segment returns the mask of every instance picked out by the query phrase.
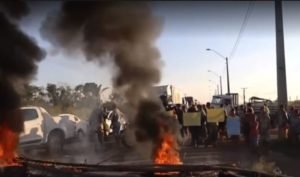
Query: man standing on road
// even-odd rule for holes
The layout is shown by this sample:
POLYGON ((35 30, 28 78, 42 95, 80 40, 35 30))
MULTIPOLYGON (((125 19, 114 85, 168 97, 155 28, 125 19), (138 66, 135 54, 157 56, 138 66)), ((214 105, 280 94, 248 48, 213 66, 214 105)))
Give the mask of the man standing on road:
POLYGON ((101 125, 102 125, 103 117, 103 112, 100 106, 98 105, 96 109, 94 109, 94 110, 89 118, 89 141, 94 144, 94 150, 97 151, 98 151, 100 147, 100 143, 102 143, 101 138, 99 137, 101 125))
MULTIPOLYGON (((215 148, 216 146, 216 144, 218 136, 218 124, 215 122, 209 122, 209 119, 207 125, 208 132, 208 136, 207 140, 205 144, 206 148, 208 145, 208 144, 212 144, 215 148)), ((206 105, 207 109, 212 109, 212 108, 209 102, 206 105)))
POLYGON ((229 113, 230 115, 231 107, 227 101, 225 107, 224 107, 222 103, 220 106, 220 108, 224 108, 224 121, 220 122, 218 122, 218 126, 219 136, 222 141, 223 139, 223 137, 228 138, 228 136, 226 130, 226 124, 229 113))
POLYGON ((278 135, 280 140, 285 140, 286 138, 286 133, 288 122, 288 116, 286 111, 283 105, 280 105, 280 108, 278 114, 278 118, 277 122, 278 128, 278 135))
POLYGON ((175 111, 177 116, 178 122, 180 125, 180 132, 182 137, 184 137, 184 133, 183 122, 183 112, 182 108, 180 104, 176 104, 175 111))
POLYGON ((267 103, 264 103, 264 108, 267 114, 270 115, 270 111, 268 106, 267 103))
MULTIPOLYGON (((189 128, 191 135, 192 142, 192 146, 197 147, 198 143, 198 127, 196 126, 190 126, 189 128)), ((193 103, 192 105, 188 110, 188 112, 197 112, 197 109, 195 105, 193 103)))
POLYGON ((289 124, 288 139, 291 141, 289 142, 295 143, 299 140, 298 137, 300 134, 300 111, 296 109, 294 109, 292 114, 290 116, 289 120, 289 124))
POLYGON ((246 143, 251 144, 250 139, 250 128, 251 130, 250 124, 250 120, 254 118, 251 117, 255 116, 253 109, 253 108, 247 106, 247 110, 245 116, 246 117, 242 120, 243 134, 244 138, 246 142, 246 143))
POLYGON ((120 133, 121 129, 120 116, 116 107, 114 107, 112 114, 111 125, 111 129, 112 127, 114 137, 117 144, 120 145, 121 141, 120 143, 120 133))
POLYGON ((293 106, 291 106, 288 112, 288 118, 289 122, 290 120, 294 115, 295 111, 294 113, 295 107, 293 106))
POLYGON ((252 147, 255 152, 256 150, 256 149, 258 145, 259 141, 258 143, 259 131, 259 122, 257 121, 257 117, 254 112, 253 108, 248 108, 248 118, 250 127, 249 138, 250 142, 250 146, 252 147))
POLYGON ((269 138, 269 131, 271 124, 270 118, 268 110, 266 106, 262 106, 260 111, 258 119, 259 123, 260 142, 260 144, 262 147, 266 146, 269 138))
POLYGON ((239 140, 240 134, 240 118, 236 113, 234 108, 232 108, 231 111, 228 116, 227 121, 227 131, 228 135, 231 139, 235 141, 239 140))
POLYGON ((200 133, 199 131, 201 143, 204 144, 206 141, 208 136, 207 133, 208 133, 207 126, 207 116, 205 111, 202 105, 199 105, 199 110, 198 110, 200 113, 201 118, 200 121, 201 121, 200 124, 200 133))

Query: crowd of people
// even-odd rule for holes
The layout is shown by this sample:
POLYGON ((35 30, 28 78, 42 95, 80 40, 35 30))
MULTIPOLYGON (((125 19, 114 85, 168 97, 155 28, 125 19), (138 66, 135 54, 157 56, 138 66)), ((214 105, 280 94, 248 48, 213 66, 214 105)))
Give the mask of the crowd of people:
POLYGON ((239 107, 233 107, 228 104, 219 106, 224 109, 224 121, 220 122, 212 122, 208 120, 207 113, 207 109, 214 109, 209 102, 205 105, 197 104, 193 104, 188 107, 178 104, 174 109, 175 114, 181 127, 181 134, 183 137, 189 134, 191 135, 191 145, 195 147, 202 145, 206 146, 211 145, 216 146, 217 139, 229 139, 234 141, 238 141, 242 139, 251 147, 255 148, 261 146, 267 146, 270 141, 270 130, 277 130, 277 135, 279 140, 288 140, 294 142, 299 141, 300 129, 300 110, 292 107, 287 111, 283 105, 280 105, 278 112, 271 119, 269 107, 266 104, 260 108, 260 110, 255 112, 253 107, 250 103, 245 106, 243 104, 239 107), (200 112, 200 126, 184 126, 184 112, 200 112))
POLYGON ((209 122, 207 119, 207 110, 212 108, 209 102, 205 105, 197 104, 192 104, 189 108, 184 105, 177 104, 174 110, 178 120, 181 127, 181 134, 183 137, 190 133, 191 137, 191 141, 193 146, 197 146, 202 144, 206 145, 211 144, 215 146, 218 136, 218 125, 217 123, 209 122), (183 116, 185 112, 191 112, 189 113, 196 112, 200 112, 200 126, 190 126, 188 127, 184 126, 183 117, 185 116, 183 116))
MULTIPOLYGON (((283 105, 280 105, 276 114, 272 113, 272 117, 268 107, 266 104, 258 110, 254 111, 253 107, 250 103, 246 105, 242 105, 238 107, 233 107, 229 104, 221 105, 217 108, 222 108, 224 112, 222 121, 217 122, 209 120, 208 113, 208 109, 216 109, 209 103, 204 104, 192 104, 189 106, 178 104, 174 107, 170 107, 176 117, 181 128, 180 132, 182 137, 190 137, 192 146, 197 147, 204 145, 205 146, 211 145, 216 146, 218 139, 225 140, 231 140, 238 143, 240 140, 244 140, 250 147, 255 148, 262 146, 264 147, 269 145, 270 139, 270 132, 275 131, 279 140, 288 140, 292 142, 298 142, 300 137, 300 110, 292 107, 287 111, 283 105), (199 124, 192 126, 185 126, 184 121, 184 113, 193 113, 198 112, 200 116, 199 124)), ((111 122, 110 127, 105 123, 108 115, 103 113, 109 113, 100 109, 96 109, 91 116, 89 120, 90 128, 91 141, 102 144, 107 133, 111 128, 117 142, 120 142, 120 135, 121 129, 120 118, 117 109, 114 108, 111 115, 111 122)))

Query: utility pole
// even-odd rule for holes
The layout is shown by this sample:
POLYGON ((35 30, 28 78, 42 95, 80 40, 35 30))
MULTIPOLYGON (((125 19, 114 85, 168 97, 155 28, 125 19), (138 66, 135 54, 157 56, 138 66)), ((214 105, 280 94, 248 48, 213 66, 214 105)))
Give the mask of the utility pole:
POLYGON ((283 104, 283 105, 287 106, 287 92, 286 73, 285 60, 284 41, 283 26, 282 7, 282 0, 275 0, 275 12, 276 32, 276 44, 277 64, 277 93, 278 105, 283 104))
POLYGON ((219 80, 220 84, 219 82, 220 88, 220 95, 223 95, 222 86, 222 76, 211 70, 209 70, 207 71, 213 74, 217 77, 219 77, 219 80))
POLYGON ((230 92, 230 83, 229 79, 230 81, 229 76, 229 70, 228 61, 228 57, 226 57, 221 54, 215 50, 209 48, 205 49, 208 51, 212 51, 213 52, 222 58, 226 61, 226 65, 227 77, 227 93, 229 96, 230 92))
POLYGON ((219 95, 219 85, 213 81, 211 80, 207 80, 213 84, 216 84, 217 85, 217 89, 215 91, 215 95, 219 95))
POLYGON ((247 88, 242 88, 243 92, 243 97, 244 107, 246 105, 245 92, 247 88))
POLYGON ((222 76, 219 76, 220 82, 220 94, 223 95, 222 88, 222 76))
POLYGON ((226 62, 226 66, 227 70, 226 68, 227 72, 227 93, 230 94, 230 87, 229 74, 228 60, 228 57, 225 58, 226 62))

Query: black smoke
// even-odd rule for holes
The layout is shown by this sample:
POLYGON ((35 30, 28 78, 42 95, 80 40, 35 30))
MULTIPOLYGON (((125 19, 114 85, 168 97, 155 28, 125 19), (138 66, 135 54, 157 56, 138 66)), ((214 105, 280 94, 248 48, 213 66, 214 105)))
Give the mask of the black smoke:
POLYGON ((28 83, 37 70, 37 64, 44 56, 44 52, 37 46, 33 40, 21 31, 17 24, 21 18, 29 13, 29 9, 25 2, 20 0, 13 0, 11 1, 1 1, 0 4, 0 75, 0 125, 4 123, 8 124, 14 131, 19 132, 23 130, 23 121, 18 110, 20 106, 20 96, 17 91, 18 83, 24 84, 28 83))
POLYGON ((162 111, 161 106, 155 102, 151 101, 153 100, 144 100, 140 102, 140 105, 138 109, 138 114, 135 116, 137 117, 136 122, 135 122, 138 128, 136 132, 136 134, 137 140, 141 142, 150 140, 151 141, 155 143, 155 142, 159 142, 160 138, 166 133, 177 134, 178 127, 177 126, 177 120, 172 117, 165 112, 162 111))
POLYGON ((53 43, 56 47, 62 47, 65 51, 70 52, 79 49, 83 52, 87 60, 99 62, 99 64, 110 63, 115 64, 113 80, 114 88, 123 92, 128 102, 137 107, 139 100, 144 97, 144 92, 154 84, 160 82, 160 55, 159 50, 154 46, 155 39, 159 36, 161 25, 161 20, 152 15, 150 7, 143 3, 135 2, 107 1, 103 2, 79 1, 65 2, 60 10, 48 16, 41 29, 42 36, 53 43))
POLYGON ((112 63, 114 67, 112 80, 115 91, 126 99, 127 106, 125 110, 125 114, 134 117, 133 122, 137 127, 137 140, 142 141, 151 140, 155 141, 159 136, 160 124, 157 118, 162 110, 159 103, 159 98, 157 98, 158 102, 149 94, 153 85, 159 83, 161 74, 160 69, 161 64, 160 53, 155 45, 155 41, 158 37, 161 31, 162 23, 161 19, 153 15, 151 8, 147 2, 141 2, 133 1, 129 2, 119 1, 99 1, 95 2, 87 1, 68 1, 63 4, 59 11, 54 12, 48 16, 42 25, 41 30, 42 36, 53 44, 57 49, 61 49, 65 52, 81 51, 84 55, 86 60, 95 62, 101 65, 108 63, 112 63))

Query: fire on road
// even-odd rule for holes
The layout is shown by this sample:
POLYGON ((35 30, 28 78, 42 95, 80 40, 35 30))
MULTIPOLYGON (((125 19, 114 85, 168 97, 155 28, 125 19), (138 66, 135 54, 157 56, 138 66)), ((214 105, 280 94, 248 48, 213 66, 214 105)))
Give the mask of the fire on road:
MULTIPOLYGON (((244 169, 263 171, 271 173, 279 169, 283 171, 286 174, 293 176, 297 176, 296 170, 292 168, 288 168, 281 164, 284 164, 283 159, 275 156, 277 155, 271 155, 267 157, 263 158, 253 155, 245 145, 232 146, 234 145, 221 145, 215 148, 210 147, 206 148, 202 148, 182 147, 180 151, 180 157, 184 165, 214 165, 235 166, 244 169)), ((115 146, 115 144, 111 144, 107 147, 105 147, 100 151, 95 154, 88 150, 84 152, 75 150, 70 146, 65 148, 64 155, 58 156, 47 156, 44 151, 32 150, 27 157, 35 159, 55 161, 67 163, 92 164, 105 165, 149 165, 153 164, 153 160, 149 158, 145 158, 136 152, 137 151, 115 146)))

